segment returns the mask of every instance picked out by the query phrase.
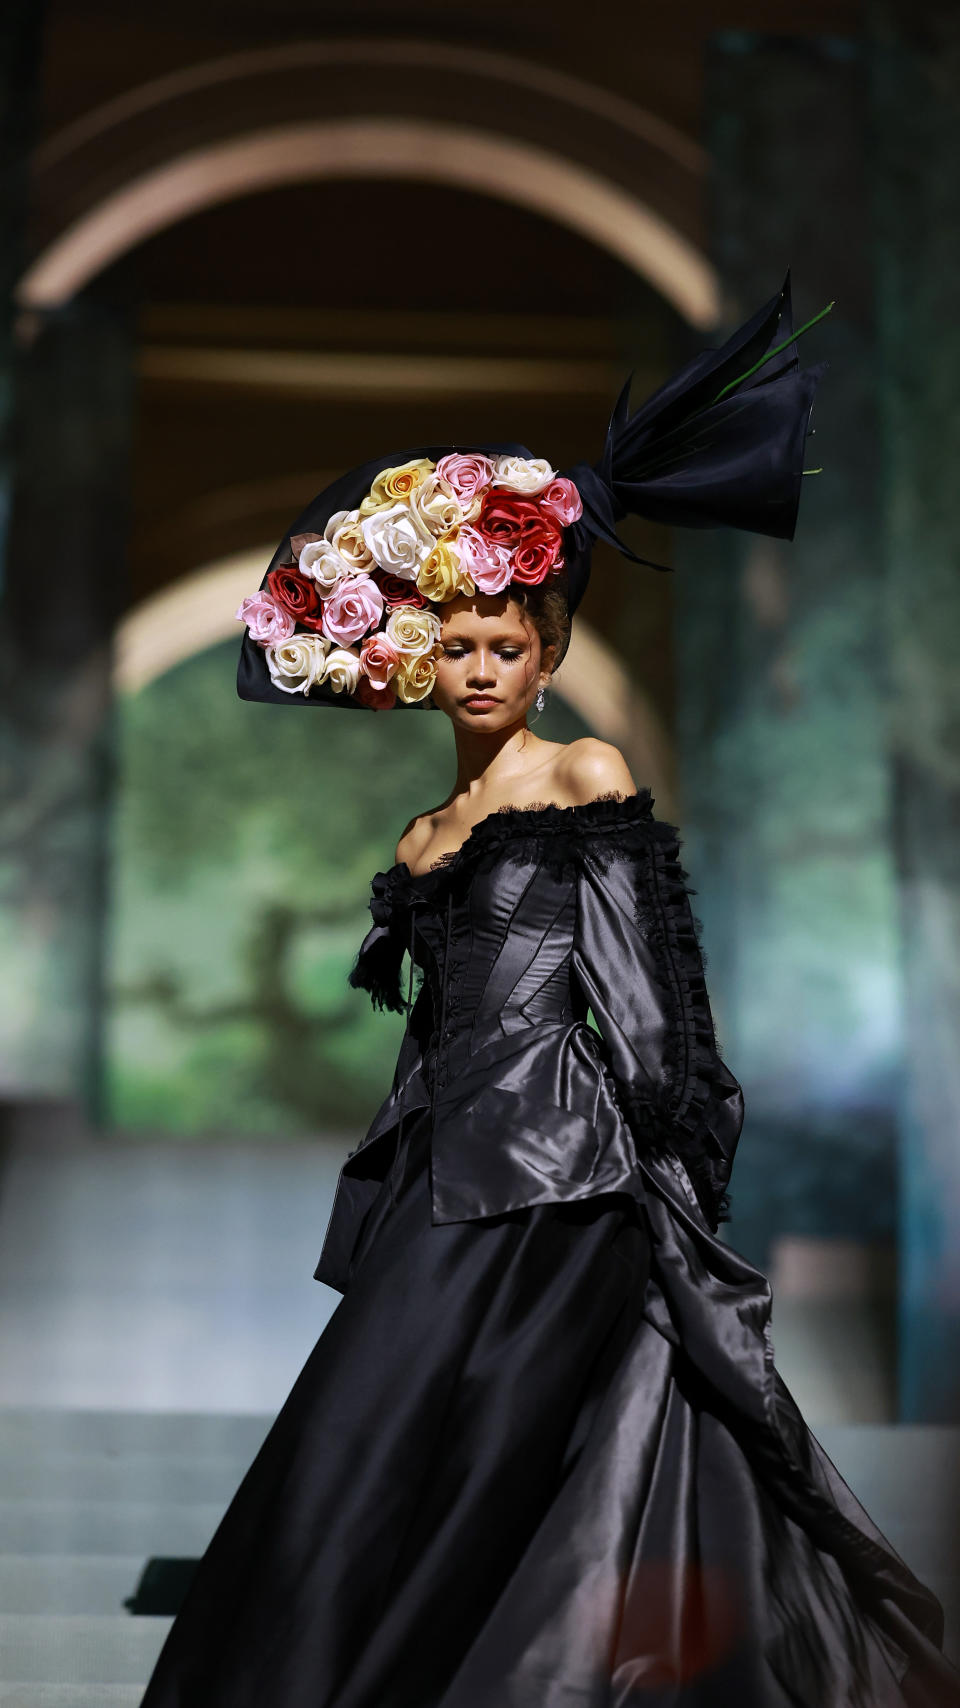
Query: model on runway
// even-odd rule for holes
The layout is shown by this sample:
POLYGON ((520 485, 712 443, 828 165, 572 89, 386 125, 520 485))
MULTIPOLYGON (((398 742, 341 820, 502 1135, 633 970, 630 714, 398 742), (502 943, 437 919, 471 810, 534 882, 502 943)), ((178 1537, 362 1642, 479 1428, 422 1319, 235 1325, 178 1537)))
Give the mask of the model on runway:
POLYGON ((285 536, 258 592, 243 602, 242 696, 329 710, 440 710, 452 723, 456 780, 440 803, 413 814, 389 865, 372 878, 372 919, 350 981, 407 1018, 392 1088, 342 1172, 316 1275, 343 1295, 210 1543, 145 1694, 143 1708, 937 1708, 960 1703, 960 1676, 942 1654, 943 1611, 870 1520, 808 1429, 774 1365, 768 1280, 718 1234, 744 1111, 740 1085, 719 1054, 678 836, 617 749, 602 741, 545 742, 530 724, 568 644, 596 537, 610 538, 630 510, 688 526, 737 526, 792 539, 817 369, 799 370, 787 282, 721 349, 702 353, 632 415, 620 399, 601 461, 562 474, 520 445, 428 447, 376 459, 321 493, 285 536))

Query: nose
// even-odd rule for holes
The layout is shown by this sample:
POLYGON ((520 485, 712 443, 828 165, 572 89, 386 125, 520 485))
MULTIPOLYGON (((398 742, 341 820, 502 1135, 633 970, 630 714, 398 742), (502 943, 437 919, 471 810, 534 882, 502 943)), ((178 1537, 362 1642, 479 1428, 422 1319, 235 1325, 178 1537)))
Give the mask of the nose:
POLYGON ((467 678, 469 686, 487 686, 496 680, 491 654, 482 647, 478 647, 472 654, 467 678))

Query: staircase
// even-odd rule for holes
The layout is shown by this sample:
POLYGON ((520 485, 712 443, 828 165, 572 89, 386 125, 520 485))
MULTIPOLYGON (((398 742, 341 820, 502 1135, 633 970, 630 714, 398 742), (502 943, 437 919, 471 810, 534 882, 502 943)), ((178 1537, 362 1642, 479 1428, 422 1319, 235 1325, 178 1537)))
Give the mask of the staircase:
POLYGON ((136 1708, 172 1618, 133 1613, 124 1604, 135 1598, 148 1560, 160 1557, 173 1561, 199 1558, 271 1421, 255 1416, 0 1410, 0 1708, 136 1708))
MULTIPOLYGON (((167 1561, 158 1576, 182 1577, 185 1562, 199 1557, 266 1432, 269 1417, 195 1414, 0 1409, 0 1708, 136 1708, 171 1618, 130 1609, 147 1601, 143 1575, 148 1561, 167 1561)), ((960 1653, 960 1582, 956 1549, 960 1526, 960 1432, 939 1427, 833 1426, 816 1432, 826 1450, 886 1535, 946 1605, 948 1654, 960 1653)))

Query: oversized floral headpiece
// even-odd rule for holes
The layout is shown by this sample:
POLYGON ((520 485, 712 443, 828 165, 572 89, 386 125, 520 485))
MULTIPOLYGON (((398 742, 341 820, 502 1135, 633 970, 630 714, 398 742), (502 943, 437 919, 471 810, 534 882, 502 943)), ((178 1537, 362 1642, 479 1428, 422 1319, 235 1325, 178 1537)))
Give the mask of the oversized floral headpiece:
POLYGON ((604 537, 633 562, 670 569, 637 556, 617 537, 616 524, 630 513, 690 528, 729 526, 787 539, 794 538, 803 473, 804 448, 815 389, 827 362, 801 371, 794 340, 828 312, 832 303, 794 334, 788 271, 781 291, 717 350, 703 350, 630 416, 628 380, 611 418, 600 463, 579 463, 564 474, 519 444, 425 447, 385 457, 352 470, 314 499, 283 538, 257 593, 245 597, 235 615, 246 625, 238 671, 238 693, 245 699, 383 709, 428 705, 439 659, 442 606, 459 594, 494 593, 563 581, 571 618, 587 586, 593 542, 604 537))

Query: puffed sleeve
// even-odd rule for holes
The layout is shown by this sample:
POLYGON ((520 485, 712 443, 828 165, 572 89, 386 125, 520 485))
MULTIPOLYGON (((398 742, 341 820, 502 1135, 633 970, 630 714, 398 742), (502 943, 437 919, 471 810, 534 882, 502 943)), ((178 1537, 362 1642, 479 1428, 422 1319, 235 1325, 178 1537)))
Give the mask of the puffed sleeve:
POLYGON ((611 824, 581 840, 577 864, 578 905, 573 955, 574 971, 600 1029, 620 1104, 639 1149, 671 1150, 682 1162, 711 1231, 730 1217, 727 1187, 743 1121, 743 1090, 719 1055, 700 946, 675 827, 653 818, 645 823, 611 824))

